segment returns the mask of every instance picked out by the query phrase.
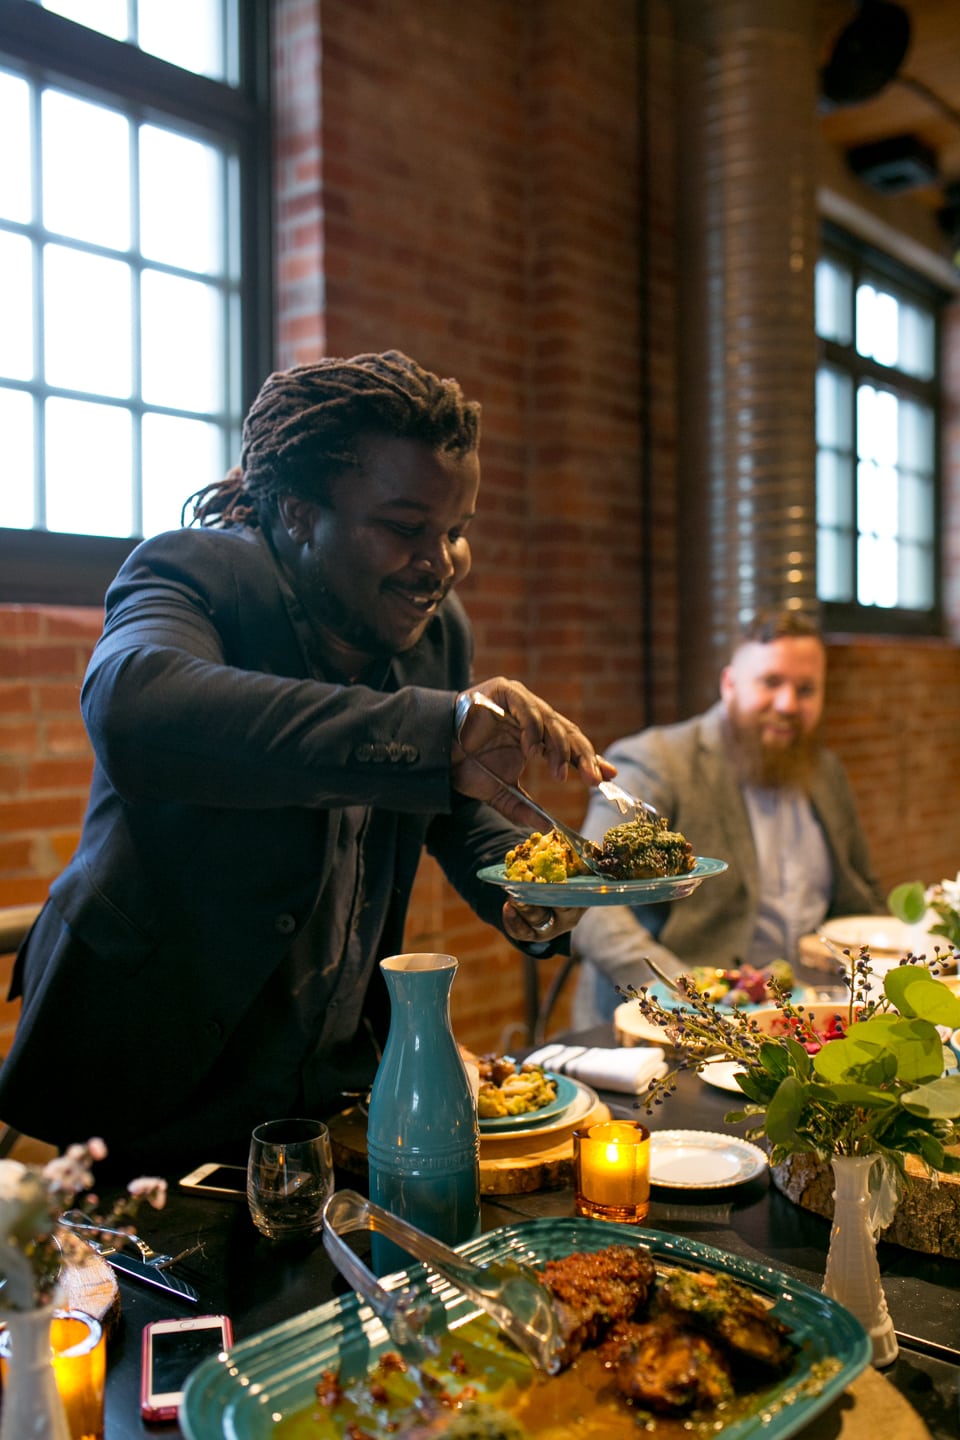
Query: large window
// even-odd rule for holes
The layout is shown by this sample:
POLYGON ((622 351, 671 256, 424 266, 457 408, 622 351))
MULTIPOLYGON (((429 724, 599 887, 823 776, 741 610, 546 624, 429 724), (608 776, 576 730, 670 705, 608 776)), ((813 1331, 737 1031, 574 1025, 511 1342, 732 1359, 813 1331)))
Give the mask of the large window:
POLYGON ((880 257, 833 233, 827 239, 816 273, 816 326, 821 348, 816 390, 817 470, 817 589, 829 628, 937 633, 940 627, 939 477, 939 353, 938 308, 944 298, 930 286, 880 257))
POLYGON ((0 600, 99 602, 117 564, 138 539, 177 525, 188 493, 221 476, 236 459, 242 411, 269 365, 269 128, 266 90, 267 5, 241 0, 5 0, 0 7, 0 531, 0 600))

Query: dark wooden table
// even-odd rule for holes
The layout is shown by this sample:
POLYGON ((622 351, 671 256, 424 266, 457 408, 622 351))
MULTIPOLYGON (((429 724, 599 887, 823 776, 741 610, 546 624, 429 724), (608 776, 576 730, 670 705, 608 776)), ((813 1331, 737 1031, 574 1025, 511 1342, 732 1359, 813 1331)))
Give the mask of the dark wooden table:
MULTIPOLYGON (((154 1247, 173 1253, 199 1239, 204 1249, 178 1268, 201 1291, 196 1307, 131 1280, 121 1279, 122 1317, 109 1345, 105 1440, 138 1440, 181 1435, 178 1425, 146 1425, 139 1417, 139 1359, 142 1327, 149 1320, 188 1313, 224 1311, 231 1316, 237 1341, 321 1303, 346 1289, 327 1258, 320 1240, 298 1247, 280 1246, 257 1235, 244 1205, 178 1194, 173 1188, 167 1210, 149 1218, 143 1229, 154 1247)), ((922 1348, 960 1347, 960 1263, 882 1244, 878 1253, 884 1286, 896 1330, 918 1338, 918 1347, 901 1342, 900 1357, 884 1374, 924 1419, 934 1440, 956 1440, 960 1433, 959 1366, 922 1348)), ((829 1234, 829 1222, 796 1206, 771 1185, 766 1174, 745 1184, 715 1191, 654 1191, 646 1226, 686 1236, 771 1265, 818 1288, 822 1281, 829 1234)), ((647 1121, 651 1128, 725 1130, 723 1115, 737 1101, 687 1075, 676 1094, 647 1121)), ((482 1223, 485 1231, 523 1219, 572 1215, 573 1203, 569 1187, 521 1196, 494 1197, 484 1201, 482 1223)), ((644 1118, 629 1097, 604 1095, 617 1115, 644 1118)), ((355 1176, 342 1176, 337 1181, 359 1189, 355 1176)))

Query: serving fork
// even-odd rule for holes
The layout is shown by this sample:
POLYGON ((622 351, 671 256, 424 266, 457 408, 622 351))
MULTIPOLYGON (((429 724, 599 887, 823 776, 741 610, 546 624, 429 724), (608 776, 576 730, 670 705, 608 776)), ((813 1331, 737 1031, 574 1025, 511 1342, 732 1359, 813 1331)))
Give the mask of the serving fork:
POLYGON ((81 1210, 74 1209, 63 1212, 57 1222, 90 1242, 97 1242, 92 1246, 106 1258, 122 1244, 126 1243, 136 1248, 142 1260, 153 1268, 161 1271, 193 1254, 201 1248, 200 1241, 173 1255, 157 1252, 139 1236, 128 1231, 97 1225, 81 1210), (118 1242, 111 1244, 111 1240, 118 1242))
POLYGON ((500 777, 475 756, 470 755, 472 762, 503 789, 524 803, 535 812, 548 827, 560 832, 585 866, 594 874, 606 882, 612 878, 602 870, 596 857, 598 853, 596 845, 581 834, 547 812, 518 784, 511 784, 500 777))

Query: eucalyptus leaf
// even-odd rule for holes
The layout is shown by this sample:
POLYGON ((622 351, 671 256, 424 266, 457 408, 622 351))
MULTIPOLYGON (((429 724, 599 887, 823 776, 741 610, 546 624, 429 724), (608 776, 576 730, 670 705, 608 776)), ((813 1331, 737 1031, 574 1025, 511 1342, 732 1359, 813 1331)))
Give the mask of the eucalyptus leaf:
POLYGON ((960 1074, 953 1073, 939 1078, 901 1096, 901 1105, 910 1113, 917 1116, 948 1120, 960 1117, 960 1074))
POLYGON ((916 924, 924 918, 927 907, 924 885, 920 882, 907 882, 899 885, 890 891, 887 897, 887 905, 892 915, 910 925, 916 924))
POLYGON ((915 1017, 906 1018, 886 1016, 879 1016, 852 1026, 846 1038, 853 1038, 855 1043, 880 1044, 895 1058, 897 1078, 910 1084, 935 1079, 943 1073, 943 1047, 938 1031, 928 1020, 915 1017))
POLYGON ((918 1016, 937 1024, 949 1025, 953 1028, 960 1027, 960 998, 921 965, 897 966, 888 972, 884 979, 884 992, 903 1016, 918 1016))
POLYGON ((897 1072, 897 1056, 878 1039, 874 1040, 851 1037, 852 1027, 846 1036, 827 1042, 813 1058, 813 1068, 816 1075, 831 1084, 845 1082, 869 1084, 878 1086, 894 1079, 897 1072))
POLYGON ((802 1117, 807 1098, 807 1086, 792 1075, 788 1075, 782 1082, 767 1106, 765 1126, 765 1132, 774 1145, 786 1145, 795 1139, 802 1117))
POLYGON ((831 1103, 854 1105, 864 1109, 893 1110, 897 1108, 899 1101, 898 1095, 893 1092, 858 1083, 841 1083, 825 1087, 828 1091, 828 1097, 831 1103))

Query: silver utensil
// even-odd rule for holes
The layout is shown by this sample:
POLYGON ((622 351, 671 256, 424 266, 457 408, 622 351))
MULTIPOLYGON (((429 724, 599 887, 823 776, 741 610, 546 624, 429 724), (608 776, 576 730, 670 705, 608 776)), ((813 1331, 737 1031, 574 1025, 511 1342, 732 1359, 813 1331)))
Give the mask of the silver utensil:
MULTIPOLYGON (((157 1252, 136 1234, 125 1230, 96 1225, 82 1210, 66 1210, 59 1218, 60 1224, 89 1240, 109 1236, 120 1244, 126 1243, 135 1247, 143 1261, 161 1268, 171 1264, 200 1248, 199 1243, 175 1256, 157 1252)), ((115 1244, 109 1249, 117 1249, 115 1244)))
POLYGON ((600 793, 618 809, 621 815, 625 815, 633 811, 642 811, 652 819, 659 819, 659 813, 653 805, 633 795, 614 781, 600 781, 597 787, 600 793))
POLYGON ((385 1289, 341 1237, 356 1230, 378 1231, 421 1261, 492 1316, 501 1331, 539 1368, 553 1374, 558 1370, 562 1338, 552 1296, 534 1271, 510 1259, 479 1266, 454 1250, 353 1191, 341 1189, 328 1198, 323 1213, 323 1243, 331 1259, 353 1288, 367 1300, 399 1348, 403 1345, 420 1363, 430 1353, 429 1338, 420 1333, 427 1313, 412 1308, 408 1292, 396 1293, 385 1289))
POLYGON ((531 808, 549 828, 560 832, 577 855, 590 871, 607 882, 611 878, 601 868, 596 859, 597 847, 585 837, 543 809, 520 785, 506 782, 475 756, 471 755, 471 760, 504 790, 521 800, 531 808))

